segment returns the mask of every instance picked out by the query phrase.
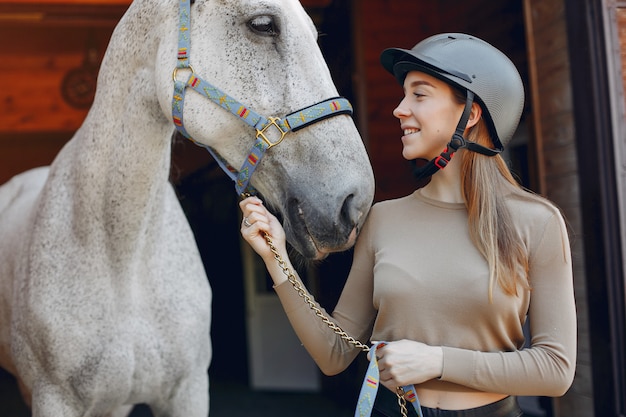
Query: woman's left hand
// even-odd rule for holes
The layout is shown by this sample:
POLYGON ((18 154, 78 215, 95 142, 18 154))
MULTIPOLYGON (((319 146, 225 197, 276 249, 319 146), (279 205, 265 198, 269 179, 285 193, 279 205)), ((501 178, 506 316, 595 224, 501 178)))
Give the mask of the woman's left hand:
POLYGON ((375 353, 377 356, 381 383, 393 392, 399 387, 414 384, 418 384, 441 376, 443 369, 443 352, 441 347, 435 346, 430 346, 419 342, 408 340, 399 340, 401 341, 388 342, 374 351, 370 351, 370 355, 375 353))

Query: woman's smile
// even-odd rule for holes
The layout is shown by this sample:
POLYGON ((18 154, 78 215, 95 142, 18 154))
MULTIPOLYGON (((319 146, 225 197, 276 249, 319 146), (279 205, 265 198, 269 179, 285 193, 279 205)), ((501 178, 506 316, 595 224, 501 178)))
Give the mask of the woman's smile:
POLYGON ((410 145, 413 139, 414 140, 415 139, 414 135, 422 131, 420 129, 412 128, 404 128, 403 130, 403 134, 401 138, 402 143, 405 147, 410 145))

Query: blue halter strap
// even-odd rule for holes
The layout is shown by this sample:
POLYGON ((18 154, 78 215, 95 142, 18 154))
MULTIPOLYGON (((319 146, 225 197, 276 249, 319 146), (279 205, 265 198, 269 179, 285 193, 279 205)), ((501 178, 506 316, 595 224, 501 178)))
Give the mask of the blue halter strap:
MULTIPOLYGON (((387 342, 377 342, 370 349, 370 362, 361 388, 356 407, 354 417, 370 417, 372 412, 378 389, 380 384, 379 379, 379 371, 376 350, 380 347, 384 346, 387 342)), ((398 395, 403 395, 408 402, 412 405, 418 417, 423 417, 420 403, 413 385, 409 385, 402 387, 398 387, 398 395)))
POLYGON ((247 194, 255 194, 254 188, 249 184, 251 176, 268 149, 279 144, 289 132, 296 131, 327 118, 342 114, 352 115, 352 107, 347 99, 340 97, 332 98, 291 113, 282 119, 277 117, 266 118, 196 75, 194 70, 189 61, 190 37, 190 0, 179 0, 180 5, 177 65, 173 72, 174 90, 172 105, 172 111, 173 121, 177 129, 182 135, 208 150, 224 171, 235 183, 236 192, 240 195, 247 194), (185 129, 183 119, 184 100, 187 87, 204 96, 239 118, 256 130, 256 139, 242 167, 238 171, 231 166, 211 148, 194 140, 185 129), (269 135, 268 129, 276 129, 279 135, 269 135), (186 80, 179 79, 179 73, 183 72, 187 75, 186 80), (277 137, 273 142, 270 136, 277 137))

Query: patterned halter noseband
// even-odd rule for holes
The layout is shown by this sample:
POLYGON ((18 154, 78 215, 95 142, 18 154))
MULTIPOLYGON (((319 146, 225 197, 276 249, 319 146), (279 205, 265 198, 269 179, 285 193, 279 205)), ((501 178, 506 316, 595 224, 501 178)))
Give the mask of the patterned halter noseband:
POLYGON ((173 72, 174 90, 172 105, 172 113, 175 126, 181 134, 209 151, 220 166, 235 183, 236 192, 240 195, 249 194, 255 194, 254 188, 249 184, 251 176, 267 150, 279 144, 289 132, 293 132, 330 117, 343 114, 352 115, 352 107, 347 99, 340 97, 332 98, 294 112, 289 114, 282 119, 277 117, 264 117, 196 75, 189 61, 190 33, 190 0, 179 0, 180 5, 179 20, 179 32, 177 65, 173 72), (204 96, 239 118, 256 130, 256 139, 242 167, 238 171, 231 166, 211 148, 194 140, 185 129, 183 121, 184 100, 187 87, 204 96), (268 129, 276 129, 278 139, 271 141, 268 129), (184 72, 189 75, 185 81, 178 78, 180 72, 184 72))

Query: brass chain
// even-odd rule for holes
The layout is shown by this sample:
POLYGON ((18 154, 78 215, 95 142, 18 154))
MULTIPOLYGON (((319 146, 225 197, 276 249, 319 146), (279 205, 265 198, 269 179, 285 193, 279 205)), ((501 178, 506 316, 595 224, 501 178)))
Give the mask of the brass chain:
POLYGON ((298 294, 309 306, 321 320, 333 330, 333 332, 355 347, 369 353, 370 348, 356 339, 349 335, 339 326, 330 320, 315 304, 312 298, 303 287, 296 277, 292 270, 287 266, 285 261, 282 258, 270 237, 266 232, 264 236, 274 256, 283 272, 298 294))
POLYGON ((396 392, 398 404, 400 408, 401 414, 403 417, 407 417, 408 415, 408 411, 406 405, 406 400, 404 391, 402 387, 396 387, 396 392))
MULTIPOLYGON (((371 348, 346 333, 342 328, 332 321, 316 306, 314 301, 297 279, 292 270, 288 267, 275 246, 269 234, 264 233, 264 236, 271 251, 286 277, 300 297, 302 297, 304 300, 319 318, 336 334, 353 346, 365 352, 369 352, 371 348)), ((408 412, 406 405, 406 400, 404 391, 402 387, 396 387, 396 394, 402 417, 408 417, 408 412)))

